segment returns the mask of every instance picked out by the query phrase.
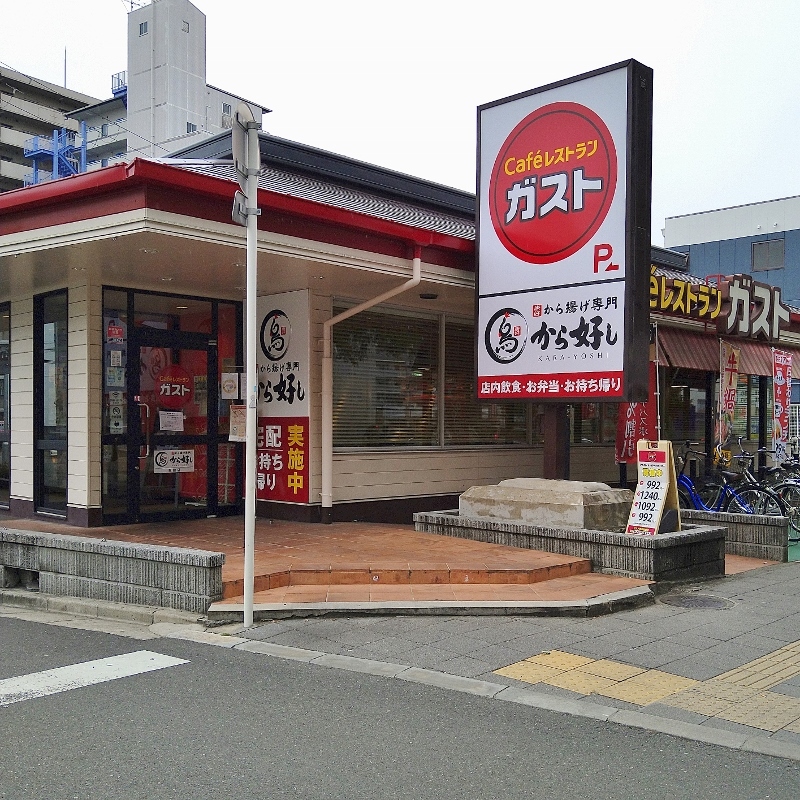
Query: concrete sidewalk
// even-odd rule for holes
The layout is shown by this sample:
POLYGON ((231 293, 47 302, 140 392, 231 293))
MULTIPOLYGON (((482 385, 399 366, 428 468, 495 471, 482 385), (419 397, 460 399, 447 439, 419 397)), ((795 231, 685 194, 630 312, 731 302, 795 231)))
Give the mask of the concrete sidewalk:
POLYGON ((266 622, 247 630, 229 629, 236 636, 277 649, 283 648, 430 671, 495 687, 508 699, 570 713, 581 713, 739 748, 758 738, 760 751, 800 758, 800 562, 769 566, 706 583, 684 586, 658 596, 654 605, 600 617, 365 617, 308 618, 266 622))

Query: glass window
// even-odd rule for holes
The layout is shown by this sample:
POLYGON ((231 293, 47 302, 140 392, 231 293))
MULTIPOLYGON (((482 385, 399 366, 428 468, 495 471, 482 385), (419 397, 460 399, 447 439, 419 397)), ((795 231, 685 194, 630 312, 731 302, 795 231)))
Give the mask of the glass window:
POLYGON ((335 447, 450 446, 527 444, 529 440, 527 403, 478 402, 475 390, 474 328, 470 323, 418 317, 397 312, 371 312, 359 314, 333 327, 334 387, 334 443, 335 447), (444 353, 444 370, 439 366, 444 353))
POLYGON ((34 358, 38 367, 35 373, 35 432, 36 438, 35 485, 35 504, 38 509, 66 514, 67 485, 68 379, 68 313, 67 292, 63 291, 35 298, 34 358))
POLYGON ((613 402, 607 403, 588 403, 572 404, 571 409, 571 440, 573 444, 605 444, 614 443, 616 439, 616 429, 619 403, 613 402))
POLYGON ((445 327, 444 435, 444 445, 511 444, 523 444, 527 442, 525 403, 497 403, 478 401, 476 397, 475 355, 474 350, 475 345, 474 326, 465 324, 447 323, 445 327))
POLYGON ((416 318, 397 314, 363 312, 333 326, 333 442, 336 447, 405 446, 434 445, 438 443, 438 405, 437 401, 439 332, 437 320, 416 318))
POLYGON ((147 35, 148 31, 148 23, 149 22, 145 21, 139 24, 139 36, 147 35))
POLYGON ((662 436, 676 443, 690 441, 699 443, 702 449, 705 439, 706 387, 706 372, 676 368, 664 368, 664 377, 661 383, 662 408, 661 413, 662 436))
POLYGON ((135 327, 149 327, 169 330, 210 333, 212 324, 212 305, 210 301, 173 295, 153 294, 140 292, 135 294, 135 327))
POLYGON ((784 267, 784 238, 755 242, 752 245, 752 271, 764 271, 774 269, 779 269, 784 267))
POLYGON ((42 424, 45 435, 57 438, 66 438, 67 426, 67 374, 68 354, 67 301, 65 292, 43 298, 43 310, 42 331, 43 347, 42 360, 43 380, 42 387, 43 393, 42 424))

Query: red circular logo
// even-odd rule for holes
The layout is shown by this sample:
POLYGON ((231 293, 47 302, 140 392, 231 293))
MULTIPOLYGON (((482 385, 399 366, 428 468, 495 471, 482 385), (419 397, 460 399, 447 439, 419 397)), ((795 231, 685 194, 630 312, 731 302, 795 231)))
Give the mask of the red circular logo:
POLYGON ((182 408, 193 400, 193 384, 191 375, 183 368, 177 365, 165 367, 159 374, 156 380, 157 405, 163 408, 177 410, 182 408))
POLYGON ((612 137, 605 123, 590 109, 577 103, 559 102, 541 107, 524 118, 507 137, 495 161, 489 185, 489 206, 494 229, 506 249, 516 257, 529 263, 548 264, 561 260, 579 251, 597 231, 607 215, 615 194, 617 175, 617 156, 612 137))

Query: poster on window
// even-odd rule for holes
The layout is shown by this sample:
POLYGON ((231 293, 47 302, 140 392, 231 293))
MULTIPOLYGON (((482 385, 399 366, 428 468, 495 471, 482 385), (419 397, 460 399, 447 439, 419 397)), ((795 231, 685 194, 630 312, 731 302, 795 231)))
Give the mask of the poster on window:
POLYGON ((478 268, 476 280, 477 328, 477 395, 479 399, 588 400, 647 401, 647 350, 637 345, 647 336, 649 313, 650 212, 652 101, 652 70, 633 60, 484 105, 478 109, 478 268))
POLYGON ((778 349, 773 349, 773 430, 772 447, 774 451, 773 457, 776 464, 789 459, 789 425, 792 370, 792 354, 778 349))
POLYGON ((300 503, 309 503, 309 470, 308 447, 309 417, 259 417, 257 440, 256 500, 300 503))
POLYGON ((113 392, 125 389, 126 383, 127 348, 127 325, 120 315, 104 315, 103 327, 104 333, 104 360, 105 364, 104 387, 104 392, 113 392))

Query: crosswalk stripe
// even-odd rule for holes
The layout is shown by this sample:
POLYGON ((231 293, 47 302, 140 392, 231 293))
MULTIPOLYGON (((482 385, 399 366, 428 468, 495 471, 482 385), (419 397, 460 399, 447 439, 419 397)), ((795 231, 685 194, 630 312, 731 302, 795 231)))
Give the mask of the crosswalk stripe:
POLYGON ((161 669, 190 662, 150 651, 143 650, 134 652, 0 680, 0 707, 23 701, 161 669))

